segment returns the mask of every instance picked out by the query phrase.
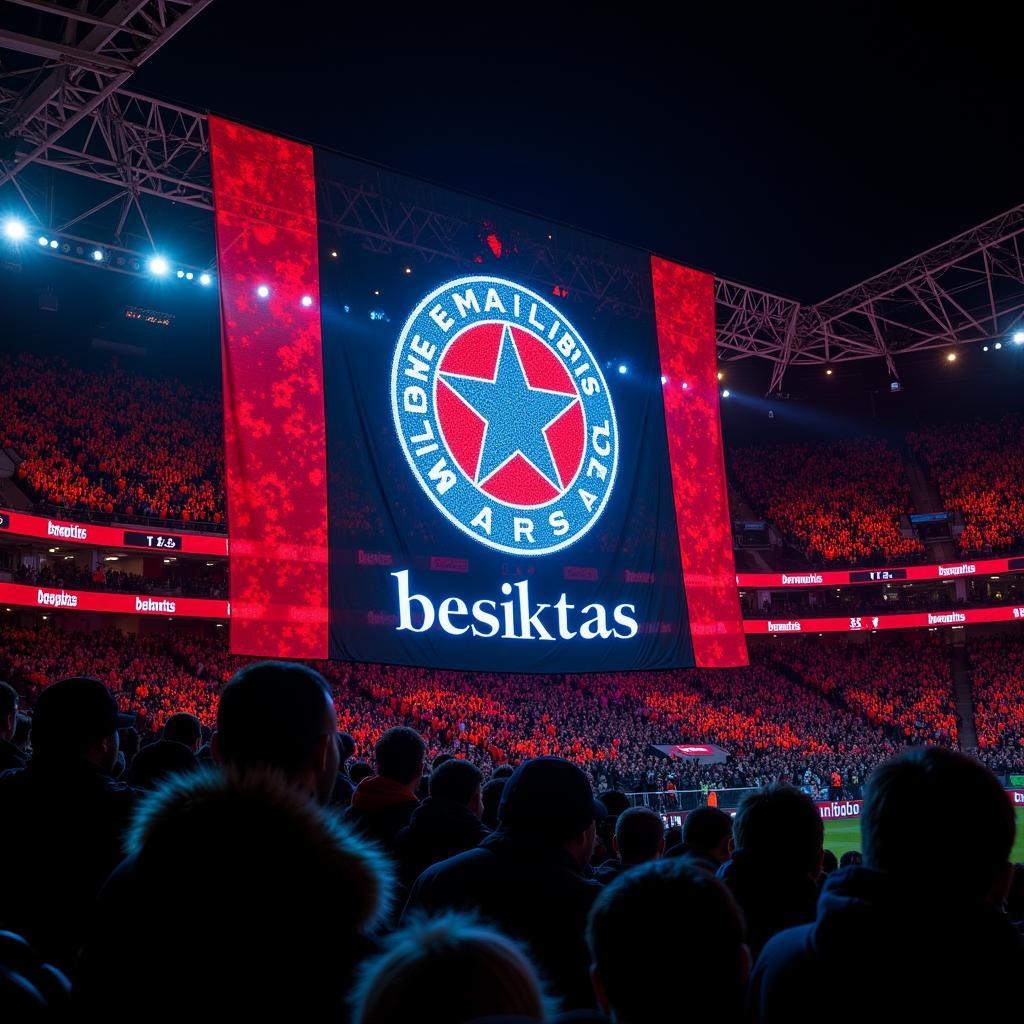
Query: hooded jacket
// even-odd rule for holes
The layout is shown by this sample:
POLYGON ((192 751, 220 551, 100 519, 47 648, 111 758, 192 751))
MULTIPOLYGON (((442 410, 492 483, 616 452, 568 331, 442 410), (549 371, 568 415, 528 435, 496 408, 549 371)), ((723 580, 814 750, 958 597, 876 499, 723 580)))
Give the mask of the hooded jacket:
POLYGON ((1024 970, 1024 949, 1019 935, 1002 912, 983 902, 965 904, 933 892, 913 894, 889 875, 859 865, 831 873, 822 891, 815 922, 783 931, 766 944, 752 972, 749 993, 750 1020, 766 1022, 840 1021, 975 1020, 997 1019, 1019 1001, 1019 982, 1024 970))
POLYGON ((429 911, 460 909, 475 911, 485 920, 494 923, 507 934, 526 943, 538 964, 568 1008, 592 1007, 594 999, 589 980, 589 956, 584 939, 587 915, 602 886, 583 877, 577 862, 561 846, 516 833, 499 831, 485 838, 478 847, 428 868, 417 880, 410 895, 405 913, 418 909, 429 911))
POLYGON ((441 797, 429 797, 415 808, 409 824, 398 833, 395 846, 401 880, 406 889, 410 888, 421 873, 430 866, 477 846, 490 832, 466 806, 454 800, 441 797))
POLYGON ((409 822, 419 802, 414 793, 406 786, 395 780, 380 776, 373 776, 363 780, 356 788, 352 797, 351 805, 345 814, 345 821, 359 829, 363 834, 389 848, 393 848, 396 836, 409 822))
POLYGON ((224 1012, 226 1019, 264 1018, 287 1010, 290 1020, 323 1011, 339 1019, 355 965, 375 947, 370 934, 388 915, 393 889, 392 869, 379 850, 343 824, 334 812, 316 804, 273 773, 234 773, 206 770, 169 779, 139 806, 126 843, 127 856, 102 892, 95 926, 83 952, 75 994, 85 1011, 116 1005, 148 1006, 158 998, 161 1015, 191 1018, 199 1005, 210 1020, 224 1012))
POLYGON ((36 755, 27 767, 8 771, 0 779, 0 805, 3 821, 0 843, 0 876, 7 881, 0 905, 0 926, 27 937, 38 954, 68 971, 73 963, 92 904, 105 879, 119 861, 123 835, 138 792, 115 781, 86 760, 45 760, 36 755))

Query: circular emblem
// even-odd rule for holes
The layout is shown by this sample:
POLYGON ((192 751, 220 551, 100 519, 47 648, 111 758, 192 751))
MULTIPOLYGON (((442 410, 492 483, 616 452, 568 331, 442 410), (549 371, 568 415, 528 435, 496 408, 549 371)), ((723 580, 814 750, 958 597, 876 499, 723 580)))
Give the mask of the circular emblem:
POLYGON ((395 349, 392 370, 392 409, 396 430, 407 460, 422 488, 449 521, 484 545, 518 555, 542 555, 567 547, 592 527, 605 508, 615 480, 618 449, 616 420, 606 380, 586 342, 563 314, 538 294, 503 278, 476 276, 457 279, 437 288, 421 300, 407 319, 395 349))

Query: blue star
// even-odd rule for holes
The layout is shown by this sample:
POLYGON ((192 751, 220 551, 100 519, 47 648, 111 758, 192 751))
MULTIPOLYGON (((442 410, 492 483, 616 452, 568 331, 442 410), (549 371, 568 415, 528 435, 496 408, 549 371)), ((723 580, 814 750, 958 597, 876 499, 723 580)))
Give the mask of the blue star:
POLYGON ((494 380, 488 380, 443 372, 442 379, 486 422, 475 483, 482 483, 517 454, 521 455, 559 491, 563 489, 544 430, 578 400, 576 396, 531 387, 527 379, 510 329, 506 324, 502 334, 494 380))

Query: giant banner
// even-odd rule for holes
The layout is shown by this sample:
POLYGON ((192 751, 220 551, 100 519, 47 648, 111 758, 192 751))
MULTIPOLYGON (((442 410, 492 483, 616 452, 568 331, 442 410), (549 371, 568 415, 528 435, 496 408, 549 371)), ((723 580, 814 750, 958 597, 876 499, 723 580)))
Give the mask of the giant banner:
POLYGON ((565 672, 746 664, 746 652, 733 564, 718 409, 712 278, 637 250, 212 117, 211 130, 221 295, 232 602, 232 649, 238 653, 333 658, 463 669, 565 672))

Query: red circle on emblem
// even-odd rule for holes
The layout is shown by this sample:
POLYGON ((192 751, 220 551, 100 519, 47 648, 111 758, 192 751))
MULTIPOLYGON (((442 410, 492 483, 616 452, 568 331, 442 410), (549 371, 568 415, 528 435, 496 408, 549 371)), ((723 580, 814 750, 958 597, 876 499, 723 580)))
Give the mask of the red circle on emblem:
POLYGON ((438 373, 451 373, 491 381, 495 380, 503 330, 508 326, 529 387, 573 396, 577 399, 543 430, 559 478, 552 481, 518 453, 483 481, 477 481, 477 475, 486 423, 439 375, 436 379, 436 404, 437 420, 445 443, 462 472, 486 494, 506 504, 526 508, 547 504, 564 493, 578 472, 583 458, 585 441, 583 412, 578 390, 563 362, 539 337, 517 325, 490 321, 468 327, 450 342, 438 367, 438 373))

